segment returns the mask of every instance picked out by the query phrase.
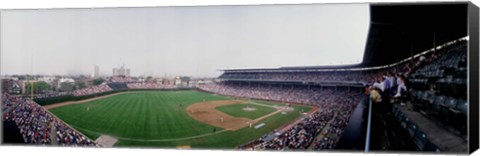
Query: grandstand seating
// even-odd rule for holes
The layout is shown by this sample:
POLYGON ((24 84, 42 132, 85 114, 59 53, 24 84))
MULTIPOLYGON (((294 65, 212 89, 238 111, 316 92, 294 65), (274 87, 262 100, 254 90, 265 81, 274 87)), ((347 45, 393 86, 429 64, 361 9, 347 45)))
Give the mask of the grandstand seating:
MULTIPOLYGON (((466 118, 466 97, 467 91, 466 87, 467 83, 466 74, 466 42, 462 42, 444 51, 442 56, 428 64, 425 65, 416 70, 410 75, 409 80, 412 84, 412 88, 414 89, 412 96, 412 103, 415 107, 415 108, 425 112, 443 122, 447 125, 455 126, 455 123, 466 118)), ((457 126, 457 128, 464 129, 462 128, 457 126)))
POLYGON ((426 143, 427 145, 428 139, 425 133, 421 131, 417 131, 414 136, 413 141, 416 146, 418 150, 423 151, 425 148, 426 143))
POLYGON ((411 138, 413 138, 415 134, 418 130, 418 128, 416 124, 412 122, 410 122, 407 127, 408 134, 409 134, 411 138))
POLYGON ((419 128, 415 121, 411 121, 398 107, 399 106, 395 106, 393 107, 392 108, 392 112, 394 116, 397 120, 401 128, 402 126, 402 131, 406 132, 409 138, 405 139, 408 140, 412 142, 418 150, 423 151, 439 151, 439 147, 430 142, 426 134, 421 130, 419 128))
POLYGON ((376 71, 371 71, 366 73, 361 71, 341 72, 328 71, 316 72, 307 72, 276 72, 272 73, 264 72, 245 72, 241 73, 231 72, 226 72, 217 78, 223 80, 233 80, 256 81, 288 81, 311 82, 352 82, 365 83, 371 80, 373 80, 377 77, 380 72, 376 71))
MULTIPOLYGON (((409 75, 408 80, 410 83, 410 103, 414 106, 413 110, 417 110, 437 121, 448 127, 453 127, 459 130, 464 134, 466 133, 466 116, 468 105, 466 98, 466 87, 467 83, 466 74, 466 66, 465 62, 466 56, 466 42, 461 42, 447 48, 440 53, 437 58, 431 59, 422 63, 409 75)), ((397 120, 400 127, 402 127, 404 132, 410 136, 417 150, 428 151, 439 151, 439 147, 429 141, 428 137, 418 126, 416 122, 411 120, 395 105, 392 110, 393 115, 397 120)))
MULTIPOLYGON (((302 88, 297 86, 284 88, 271 85, 277 83, 291 81, 310 82, 326 82, 349 81, 366 83, 370 83, 374 80, 381 81, 382 75, 388 79, 388 73, 403 73, 407 75, 408 87, 410 94, 406 95, 415 109, 423 112, 443 122, 447 125, 452 125, 464 130, 468 105, 466 101, 466 85, 467 81, 466 76, 466 42, 461 41, 420 57, 409 62, 401 63, 394 67, 379 70, 365 71, 319 71, 315 72, 309 71, 300 71, 290 72, 286 71, 268 72, 255 70, 247 71, 226 71, 218 78, 221 82, 204 89, 208 91, 230 95, 251 98, 259 97, 279 101, 306 103, 309 104, 321 103, 315 95, 307 96, 300 96, 299 98, 291 97, 290 93, 310 94, 313 90, 302 88), (278 93, 267 94, 272 90, 285 90, 278 93), (256 85, 254 84, 268 83, 269 85, 256 85), (311 99, 304 101, 300 99, 311 99)), ((402 112, 398 108, 394 107, 393 112, 394 116, 397 120, 401 131, 404 131, 410 142, 419 150, 438 151, 439 147, 429 141, 428 137, 418 126, 415 120, 414 122, 402 112)), ((323 143, 315 145, 319 147, 331 146, 332 145, 323 143)), ((391 86, 396 86, 396 83, 392 83, 391 86)))

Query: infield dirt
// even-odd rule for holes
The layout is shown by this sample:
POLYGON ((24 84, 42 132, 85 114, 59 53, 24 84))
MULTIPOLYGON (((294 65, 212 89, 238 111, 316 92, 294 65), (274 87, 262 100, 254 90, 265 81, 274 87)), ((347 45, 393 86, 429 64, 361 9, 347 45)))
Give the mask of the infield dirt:
POLYGON ((235 100, 219 100, 217 101, 211 101, 196 103, 191 105, 186 108, 187 114, 194 119, 200 122, 208 124, 217 127, 223 128, 227 130, 234 131, 250 125, 250 123, 254 124, 261 120, 280 112, 282 110, 278 110, 269 114, 263 116, 254 120, 242 117, 234 117, 227 114, 219 111, 214 108, 221 106, 236 104, 249 103, 245 101, 235 100))

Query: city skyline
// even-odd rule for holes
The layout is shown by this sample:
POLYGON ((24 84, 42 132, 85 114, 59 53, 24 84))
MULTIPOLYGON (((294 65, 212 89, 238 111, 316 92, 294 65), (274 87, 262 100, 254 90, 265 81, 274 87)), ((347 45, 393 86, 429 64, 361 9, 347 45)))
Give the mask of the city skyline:
POLYGON ((369 13, 367 4, 324 4, 320 5, 283 5, 237 6, 179 7, 129 8, 77 9, 21 10, 4 10, 1 14, 1 75, 24 74, 65 75, 91 75, 95 65, 99 66, 101 76, 110 75, 111 71, 119 65, 124 64, 130 68, 132 76, 149 75, 155 76, 176 75, 199 77, 217 77, 220 69, 239 68, 273 68, 287 66, 309 66, 339 64, 354 64, 362 61, 368 29, 369 13))

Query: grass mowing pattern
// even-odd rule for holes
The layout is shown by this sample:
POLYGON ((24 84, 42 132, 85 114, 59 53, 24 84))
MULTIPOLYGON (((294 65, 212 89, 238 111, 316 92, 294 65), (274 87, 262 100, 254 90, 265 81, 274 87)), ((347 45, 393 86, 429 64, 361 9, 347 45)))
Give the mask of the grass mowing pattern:
MULTIPOLYGON (((49 110, 63 120, 79 130, 84 129, 110 135, 128 138, 147 139, 166 139, 193 136, 211 132, 213 127, 206 124, 200 123, 188 116, 184 110, 189 105, 199 101, 204 98, 207 100, 220 100, 225 98, 218 96, 206 96, 202 93, 187 91, 180 91, 176 92, 137 92, 129 94, 116 95, 108 98, 87 102, 83 104, 70 105, 49 110)), ((88 136, 95 138, 99 136, 88 136)))
MULTIPOLYGON (((143 92, 134 92, 127 94, 116 95, 108 98, 96 100, 80 104, 70 105, 49 110, 63 120, 92 139, 96 139, 100 134, 104 134, 126 138, 145 139, 145 140, 158 139, 167 139, 182 138, 212 133, 213 126, 201 123, 189 117, 185 110, 187 106, 199 102, 215 100, 226 100, 231 98, 194 91, 147 91, 143 92)), ((257 129, 247 127, 233 132, 229 131, 205 137, 180 141, 156 142, 134 141, 120 139, 114 146, 141 147, 173 147, 183 145, 189 145, 193 148, 217 148, 224 149, 231 148, 257 138, 282 126, 291 122, 301 114, 297 111, 303 109, 306 111, 311 108, 300 106, 291 106, 296 110, 285 114, 277 114, 261 121, 267 123, 264 127, 257 129)))
POLYGON ((265 134, 271 132, 275 129, 279 128, 294 121, 294 119, 300 116, 299 110, 303 109, 310 112, 311 108, 302 106, 291 106, 295 110, 284 114, 279 113, 267 118, 262 120, 258 123, 265 123, 265 126, 258 129, 245 127, 239 130, 233 132, 229 131, 222 133, 203 138, 192 139, 183 141, 169 142, 147 142, 127 141, 123 141, 119 142, 114 146, 121 147, 156 147, 160 146, 165 147, 172 147, 185 145, 189 145, 193 148, 223 149, 231 149, 237 146, 259 138, 265 134))
POLYGON ((276 109, 274 108, 262 106, 251 104, 235 104, 231 105, 227 105, 218 107, 216 107, 217 110, 225 113, 235 117, 243 117, 251 119, 256 119, 260 117, 276 111, 276 109), (249 111, 242 110, 248 106, 249 108, 253 108, 257 110, 249 111))

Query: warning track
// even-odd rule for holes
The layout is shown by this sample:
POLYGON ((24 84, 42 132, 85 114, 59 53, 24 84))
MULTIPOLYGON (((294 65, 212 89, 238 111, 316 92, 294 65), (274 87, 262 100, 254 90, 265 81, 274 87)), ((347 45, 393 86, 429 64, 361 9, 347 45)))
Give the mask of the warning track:
POLYGON ((58 103, 45 106, 43 106, 44 108, 49 109, 60 107, 68 105, 77 104, 79 104, 96 100, 101 99, 107 98, 113 96, 122 94, 133 93, 131 92, 122 92, 120 93, 116 93, 103 96, 96 97, 88 99, 77 101, 70 101, 58 103))

